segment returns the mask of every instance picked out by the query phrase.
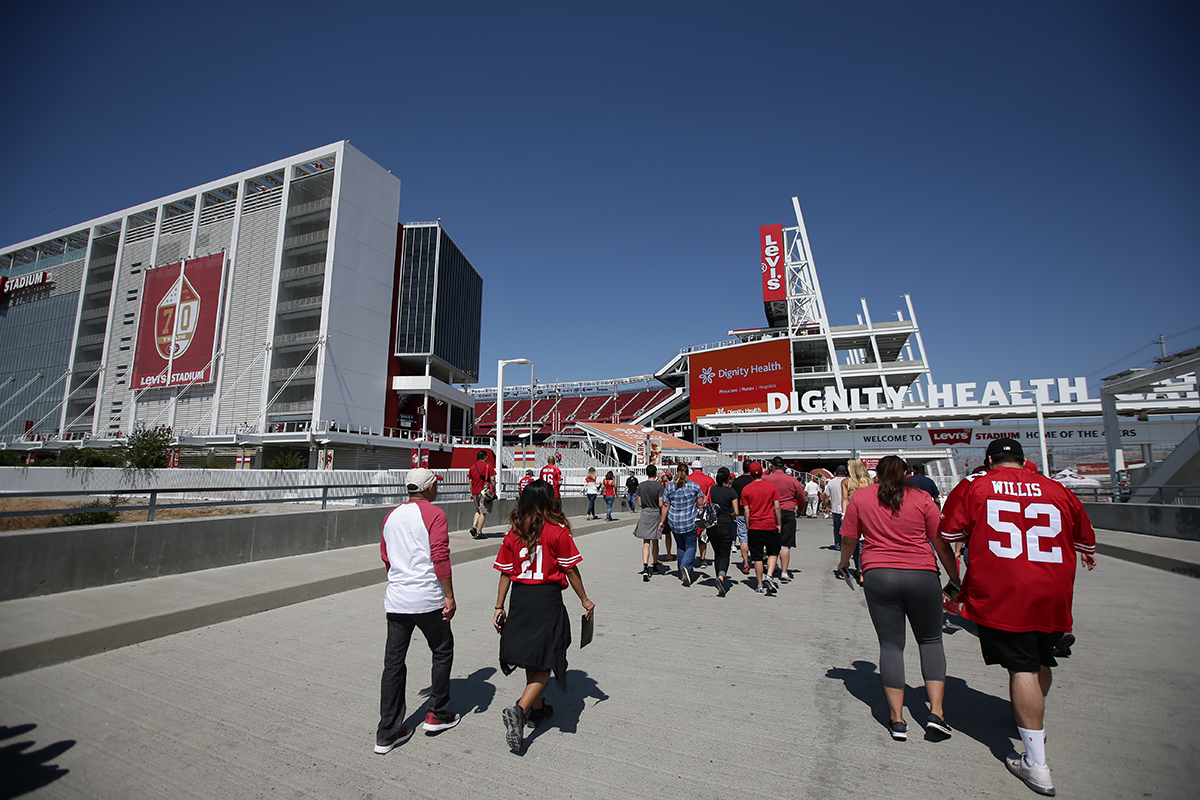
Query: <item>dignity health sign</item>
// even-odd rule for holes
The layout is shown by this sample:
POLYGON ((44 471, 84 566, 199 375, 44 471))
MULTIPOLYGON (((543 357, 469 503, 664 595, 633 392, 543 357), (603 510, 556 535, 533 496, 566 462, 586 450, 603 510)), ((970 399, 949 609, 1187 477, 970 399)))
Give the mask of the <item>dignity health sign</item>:
POLYGON ((690 419, 694 422, 700 417, 711 414, 748 413, 766 413, 768 394, 792 391, 792 354, 790 340, 784 338, 693 353, 689 357, 690 419))
POLYGON ((144 278, 132 380, 135 389, 158 388, 196 383, 207 383, 213 380, 212 361, 215 350, 218 315, 224 267, 224 252, 196 259, 164 266, 147 271, 144 278))

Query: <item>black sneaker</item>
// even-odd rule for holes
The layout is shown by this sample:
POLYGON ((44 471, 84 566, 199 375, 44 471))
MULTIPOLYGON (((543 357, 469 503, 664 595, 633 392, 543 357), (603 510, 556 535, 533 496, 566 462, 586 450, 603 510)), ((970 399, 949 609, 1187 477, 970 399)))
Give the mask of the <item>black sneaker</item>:
POLYGON ((415 731, 415 728, 402 727, 396 737, 390 741, 378 742, 374 747, 374 752, 381 755, 389 753, 394 748, 407 742, 413 735, 415 731))
POLYGON ((718 597, 725 597, 727 593, 727 590, 724 579, 718 578, 717 585, 717 593, 718 597))
POLYGON ((1066 633, 1056 646, 1053 654, 1057 658, 1071 657, 1071 648, 1077 638, 1071 633, 1066 633))
POLYGON ((763 584, 768 594, 773 595, 777 592, 778 586, 774 578, 769 575, 764 575, 763 584))
POLYGON ((512 753, 520 754, 523 744, 523 729, 526 723, 525 713, 518 704, 502 710, 502 717, 506 731, 505 738, 512 753))
POLYGON ((681 579, 683 587, 689 587, 691 584, 691 578, 689 572, 686 570, 681 570, 681 579))
POLYGON ((927 730, 935 731, 949 738, 952 734, 952 730, 948 724, 938 715, 930 713, 925 724, 927 730))
POLYGON ((905 741, 907 738, 907 724, 901 720, 896 722, 891 722, 889 728, 892 738, 897 741, 905 741))
POLYGON ((649 582, 651 573, 649 565, 644 565, 642 576, 643 582, 649 582))
POLYGON ((486 538, 485 534, 481 532, 476 530, 475 528, 471 528, 470 533, 473 539, 480 540, 486 538))

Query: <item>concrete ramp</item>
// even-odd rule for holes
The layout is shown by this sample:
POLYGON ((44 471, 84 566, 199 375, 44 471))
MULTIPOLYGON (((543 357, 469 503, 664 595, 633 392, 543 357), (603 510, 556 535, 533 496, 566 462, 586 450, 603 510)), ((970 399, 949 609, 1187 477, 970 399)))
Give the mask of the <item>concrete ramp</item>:
POLYGON ((1195 486, 1200 478, 1200 426, 1191 432, 1174 450, 1167 458, 1152 470, 1143 484, 1132 491, 1130 501, 1134 503, 1155 503, 1174 504, 1179 498, 1185 487, 1195 486))

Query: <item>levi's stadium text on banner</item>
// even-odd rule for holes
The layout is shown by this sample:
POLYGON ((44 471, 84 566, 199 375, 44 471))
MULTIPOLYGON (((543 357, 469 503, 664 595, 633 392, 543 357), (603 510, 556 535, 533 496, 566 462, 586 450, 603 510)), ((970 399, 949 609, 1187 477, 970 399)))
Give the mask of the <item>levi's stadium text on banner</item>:
POLYGON ((134 389, 141 389, 211 382, 213 378, 212 362, 215 350, 218 314, 225 258, 224 252, 149 270, 145 273, 132 378, 134 389))
POLYGON ((768 393, 790 391, 792 384, 792 353, 790 339, 783 338, 768 341, 692 353, 689 357, 690 418, 694 422, 701 416, 716 414, 766 412, 768 393))

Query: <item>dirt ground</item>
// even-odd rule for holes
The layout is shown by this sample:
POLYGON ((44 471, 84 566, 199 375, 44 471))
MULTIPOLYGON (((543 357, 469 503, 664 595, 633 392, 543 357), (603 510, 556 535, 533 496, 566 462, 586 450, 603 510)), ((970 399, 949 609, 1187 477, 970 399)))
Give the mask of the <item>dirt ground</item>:
MULTIPOLYGON (((255 513, 258 509, 252 506, 227 506, 211 508, 194 508, 172 509, 159 506, 155 512, 155 520, 183 519, 187 518, 255 513)), ((21 498, 5 499, 0 498, 0 513, 31 510, 73 508, 82 505, 81 499, 69 498, 59 498, 51 500, 41 500, 21 498)), ((0 518, 0 531, 10 531, 53 527, 50 522, 57 515, 36 515, 30 516, 6 517, 0 518)), ((143 511, 121 511, 118 517, 119 522, 145 521, 147 512, 143 511)), ((146 505, 145 500, 140 497, 131 502, 122 503, 128 505, 146 505)))

